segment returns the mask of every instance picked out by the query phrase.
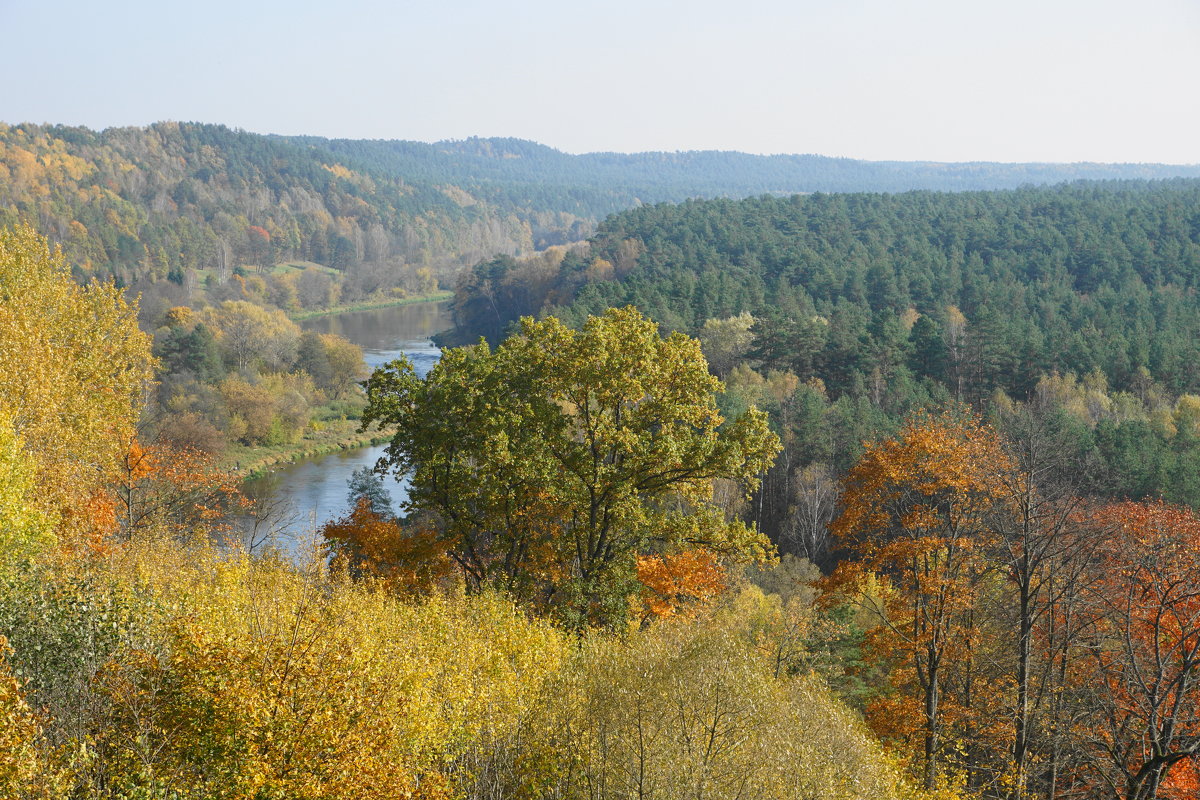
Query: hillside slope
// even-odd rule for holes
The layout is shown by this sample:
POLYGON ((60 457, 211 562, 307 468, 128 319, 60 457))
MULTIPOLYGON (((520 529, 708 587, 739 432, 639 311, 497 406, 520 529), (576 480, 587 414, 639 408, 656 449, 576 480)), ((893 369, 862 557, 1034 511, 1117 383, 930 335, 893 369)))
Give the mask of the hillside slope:
POLYGON ((583 239, 608 214, 644 204, 697 198, 840 191, 960 190, 1010 187, 1083 178, 1153 178, 1200 175, 1199 166, 1130 165, 956 164, 869 162, 813 156, 758 156, 728 152, 698 152, 570 155, 529 141, 496 138, 446 142, 364 141, 258 135, 215 125, 167 122, 143 128, 113 128, 98 132, 78 127, 0 124, 0 225, 25 220, 63 247, 73 264, 129 282, 172 277, 182 284, 189 270, 223 281, 235 265, 269 265, 287 260, 315 262, 342 270, 365 295, 390 282, 397 270, 449 270, 501 253, 515 254, 583 239))

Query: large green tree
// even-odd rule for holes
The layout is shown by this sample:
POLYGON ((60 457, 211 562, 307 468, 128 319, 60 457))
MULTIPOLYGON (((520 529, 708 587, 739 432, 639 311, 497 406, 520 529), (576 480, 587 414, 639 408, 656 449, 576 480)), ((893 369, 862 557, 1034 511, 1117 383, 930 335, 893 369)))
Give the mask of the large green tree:
POLYGON ((703 546, 739 557, 756 557, 770 548, 765 539, 713 503, 714 480, 733 480, 749 491, 774 458, 780 443, 756 409, 726 423, 713 398, 721 383, 710 375, 697 341, 679 333, 661 339, 656 325, 631 307, 589 318, 578 332, 553 319, 522 319, 520 332, 492 351, 486 344, 448 350, 424 380, 402 359, 376 371, 367 383, 368 403, 363 422, 397 430, 380 465, 412 479, 408 510, 435 513, 445 546, 471 586, 500 585, 532 601, 555 607, 573 622, 612 622, 625 615, 637 554, 684 545, 703 546))

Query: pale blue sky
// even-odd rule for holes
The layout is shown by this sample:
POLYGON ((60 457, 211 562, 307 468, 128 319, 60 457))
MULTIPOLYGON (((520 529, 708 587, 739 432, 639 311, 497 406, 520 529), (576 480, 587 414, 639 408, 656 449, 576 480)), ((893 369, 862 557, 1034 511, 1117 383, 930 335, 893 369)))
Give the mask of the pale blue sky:
POLYGON ((0 0, 0 28, 8 70, 0 89, 0 122, 56 122, 100 128, 169 119, 215 122, 259 132, 432 141, 476 135, 526 137, 570 152, 717 149, 765 153, 811 153, 872 159, 1200 162, 1200 3, 1196 0, 841 0, 756 0, 668 2, 651 0, 481 2, 244 0, 179 3, 166 0, 0 0))

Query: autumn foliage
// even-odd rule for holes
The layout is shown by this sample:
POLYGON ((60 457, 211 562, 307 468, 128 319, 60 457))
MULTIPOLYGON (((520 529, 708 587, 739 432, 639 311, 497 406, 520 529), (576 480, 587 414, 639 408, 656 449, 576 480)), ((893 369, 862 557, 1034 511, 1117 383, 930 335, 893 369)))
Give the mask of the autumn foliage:
POLYGON ((1158 503, 1125 503, 1101 507, 1087 520, 1098 534, 1087 589, 1087 627, 1078 652, 1089 690, 1087 753, 1097 775, 1097 790, 1114 786, 1126 798, 1169 796, 1195 780, 1195 758, 1200 749, 1200 517, 1190 509, 1158 503))
POLYGON ((709 371, 698 342, 680 333, 662 337, 656 324, 631 307, 589 317, 577 332, 554 318, 522 320, 521 330, 492 351, 486 344, 449 349, 424 379, 403 358, 377 370, 368 381, 364 426, 379 425, 393 435, 383 461, 394 472, 411 476, 408 510, 434 515, 438 533, 469 589, 502 588, 535 607, 549 607, 572 625, 623 625, 638 591, 637 558, 645 553, 700 547, 745 561, 766 557, 772 548, 762 534, 714 503, 714 480, 727 479, 740 495, 752 490, 779 450, 779 440, 756 408, 726 422, 713 396, 721 384, 709 371))
POLYGON ((643 588, 640 595, 641 610, 640 619, 646 620, 652 617, 664 618, 682 614, 689 615, 712 605, 728 584, 724 569, 713 552, 701 549, 690 549, 675 553, 639 556, 637 560, 637 577, 643 588))
POLYGON ((354 577, 378 580, 390 589, 405 594, 426 594, 450 581, 456 571, 439 536, 427 526, 411 525, 406 527, 396 520, 385 518, 372 509, 368 497, 361 497, 351 511, 340 519, 328 521, 319 531, 336 566, 346 568, 354 577))
POLYGON ((13 426, 31 457, 38 487, 36 507, 55 513, 85 504, 95 488, 114 478, 135 426, 138 406, 151 375, 150 339, 138 329, 136 308, 128 304, 116 286, 94 283, 79 287, 62 255, 29 227, 0 230, 0 408, 10 413, 13 426))
POLYGON ((848 600, 867 610, 874 620, 869 642, 875 658, 884 660, 899 696, 880 699, 870 710, 869 719, 880 736, 911 745, 920 739, 921 767, 926 788, 933 789, 943 774, 941 763, 964 730, 953 722, 963 720, 964 706, 951 689, 954 670, 969 662, 978 636, 974 615, 987 566, 988 515, 1005 497, 1001 478, 1008 461, 997 435, 975 418, 961 412, 912 419, 896 437, 870 446, 848 477, 843 512, 832 528, 839 544, 853 555, 831 578, 826 589, 831 597, 848 600))
POLYGON ((1007 440, 969 414, 915 416, 894 438, 870 445, 847 479, 843 511, 833 530, 848 557, 824 583, 824 603, 831 608, 849 605, 864 622, 863 653, 867 663, 884 668, 889 686, 865 703, 869 725, 909 761, 928 789, 955 786, 986 797, 1096 797, 1140 800, 1195 797, 1195 757, 1200 748, 1200 518, 1192 509, 1155 502, 1098 503, 1066 493, 1073 484, 1047 467, 1057 463, 1051 424, 1028 417, 1014 430, 1025 439, 1007 440))
POLYGON ((125 538, 147 536, 185 538, 189 536, 212 534, 232 512, 245 507, 247 501, 238 489, 234 475, 218 466, 214 456, 189 446, 178 446, 161 440, 145 444, 135 438, 130 444, 121 463, 113 488, 115 496, 115 520, 125 538))

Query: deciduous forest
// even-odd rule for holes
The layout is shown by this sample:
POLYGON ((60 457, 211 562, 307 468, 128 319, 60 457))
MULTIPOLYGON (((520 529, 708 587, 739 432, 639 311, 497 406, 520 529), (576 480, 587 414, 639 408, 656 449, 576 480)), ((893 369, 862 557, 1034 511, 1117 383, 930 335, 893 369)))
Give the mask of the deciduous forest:
MULTIPOLYGON (((256 136, 212 126, 165 123, 146 129, 0 128, 0 685, 0 797, 143 799, 390 798, 1064 800, 1183 800, 1200 795, 1200 305, 1200 186, 1194 180, 1098 181, 950 193, 982 175, 1004 186, 1055 177, 1051 172, 696 154, 573 157, 513 139, 427 145, 256 136), (390 442, 376 469, 353 476, 349 512, 318 527, 302 552, 246 537, 237 520, 254 512, 226 458, 231 450, 291 443, 337 421, 390 442), (300 331, 293 317, 350 302, 429 294, 453 285, 456 327, 428 375, 403 357, 367 375, 359 348, 338 336, 300 331), (853 184, 886 175, 919 192, 773 195, 799 174, 813 191, 898 188, 853 184), (384 475, 407 477, 407 497, 398 512, 385 500, 384 475), (688 201, 695 194, 759 196, 688 201)), ((1092 177, 1148 177, 1115 167, 1092 177)))

